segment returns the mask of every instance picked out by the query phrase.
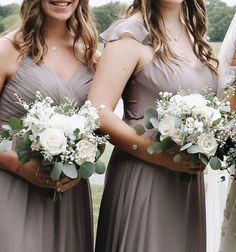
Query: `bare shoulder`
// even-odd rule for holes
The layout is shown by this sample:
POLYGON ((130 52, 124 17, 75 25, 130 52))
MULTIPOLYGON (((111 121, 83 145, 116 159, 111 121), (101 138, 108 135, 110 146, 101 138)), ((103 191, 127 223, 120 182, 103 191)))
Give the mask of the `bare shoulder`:
POLYGON ((0 74, 2 78, 3 76, 6 78, 7 78, 12 74, 14 73, 19 63, 18 60, 18 52, 15 47, 13 43, 14 36, 13 38, 11 34, 0 38, 0 74))

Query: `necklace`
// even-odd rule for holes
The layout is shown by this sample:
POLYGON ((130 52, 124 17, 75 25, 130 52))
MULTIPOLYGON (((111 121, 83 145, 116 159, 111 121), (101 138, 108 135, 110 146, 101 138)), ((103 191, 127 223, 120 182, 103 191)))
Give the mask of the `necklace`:
POLYGON ((177 42, 180 38, 182 34, 183 28, 183 24, 181 21, 181 28, 179 34, 175 36, 173 36, 168 28, 166 27, 167 34, 166 34, 169 40, 172 41, 173 41, 177 42))

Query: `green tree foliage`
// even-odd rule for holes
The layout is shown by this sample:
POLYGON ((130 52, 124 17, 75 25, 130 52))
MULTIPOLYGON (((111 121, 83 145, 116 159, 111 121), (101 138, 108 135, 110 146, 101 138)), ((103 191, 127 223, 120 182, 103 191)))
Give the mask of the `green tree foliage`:
POLYGON ((19 22, 20 18, 19 17, 19 5, 17 4, 10 4, 8 5, 0 6, 0 33, 1 33, 8 30, 13 28, 14 29, 19 22))
POLYGON ((15 14, 19 12, 19 5, 17 4, 11 4, 2 6, 0 4, 0 16, 3 18, 13 14, 15 14))
POLYGON ((221 41, 223 40, 226 32, 231 21, 233 17, 236 12, 236 6, 228 6, 223 2, 220 0, 207 0, 206 3, 207 10, 209 21, 209 33, 210 41, 215 41, 213 42, 221 41))
POLYGON ((97 27, 99 33, 100 33, 107 29, 111 24, 112 23, 119 18, 121 18, 124 14, 127 8, 127 5, 119 2, 118 1, 116 2, 111 2, 107 4, 97 7, 93 7, 92 10, 92 15, 97 27))

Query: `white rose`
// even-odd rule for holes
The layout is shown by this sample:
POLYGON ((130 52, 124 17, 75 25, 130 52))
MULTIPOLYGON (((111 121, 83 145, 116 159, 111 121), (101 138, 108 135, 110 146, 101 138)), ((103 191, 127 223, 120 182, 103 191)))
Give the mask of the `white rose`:
POLYGON ((184 103, 189 107, 191 108, 196 107, 203 107, 207 105, 207 102, 202 95, 198 94, 189 94, 191 95, 183 96, 182 99, 183 103, 184 103))
POLYGON ((67 140, 65 136, 63 131, 60 129, 56 129, 48 128, 40 134, 40 142, 42 146, 47 153, 49 153, 49 155, 54 156, 62 153, 65 152, 67 144, 67 140))
POLYGON ((208 157, 213 156, 215 155, 218 145, 216 140, 213 134, 208 133, 204 133, 199 136, 198 141, 197 143, 201 150, 200 152, 208 156, 208 157))
POLYGON ((171 137, 172 140, 179 145, 181 145, 183 141, 184 135, 184 133, 180 130, 178 129, 174 131, 171 137))
POLYGON ((73 115, 70 119, 70 132, 73 133, 77 128, 80 129, 80 133, 84 133, 85 131, 85 127, 86 121, 85 117, 77 114, 73 115))
POLYGON ((81 165, 86 162, 94 162, 96 157, 97 149, 97 145, 94 144, 89 141, 84 139, 84 140, 79 141, 77 145, 76 146, 76 151, 75 162, 79 165, 81 165))
POLYGON ((176 121, 175 116, 168 114, 169 115, 165 115, 165 116, 160 122, 158 127, 158 131, 161 133, 162 137, 162 138, 169 137, 173 136, 175 131, 176 131, 176 121))
POLYGON ((197 107, 193 108, 192 113, 193 111, 193 115, 199 115, 203 117, 204 119, 205 117, 207 121, 212 122, 221 118, 221 115, 219 111, 211 107, 203 106, 205 107, 197 107))
POLYGON ((50 127, 53 128, 57 129, 61 129, 63 130, 65 134, 73 134, 76 128, 79 128, 81 133, 84 133, 85 127, 85 118, 82 116, 76 114, 72 116, 71 117, 59 114, 56 114, 52 116, 50 120, 50 127))

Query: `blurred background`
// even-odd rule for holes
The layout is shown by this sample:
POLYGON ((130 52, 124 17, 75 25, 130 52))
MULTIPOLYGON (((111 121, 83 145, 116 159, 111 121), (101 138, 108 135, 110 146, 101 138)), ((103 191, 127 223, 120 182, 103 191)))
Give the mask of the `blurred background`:
MULTIPOLYGON (((208 33, 209 40, 216 54, 218 53, 219 49, 229 25, 236 11, 236 0, 205 0, 206 4, 209 21, 209 35, 208 33)), ((110 25, 113 22, 124 15, 126 9, 131 2, 131 0, 112 1, 108 0, 90 0, 91 11, 99 33, 100 33, 107 29, 110 25)), ((0 35, 3 35, 13 30, 17 29, 20 23, 19 11, 22 0, 0 0, 0 35)), ((94 217, 95 231, 96 229, 99 206, 103 189, 104 175, 93 175, 91 179, 94 209, 94 217)), ((104 162, 108 163, 113 147, 111 144, 108 144, 102 158, 104 162)), ((120 101, 116 109, 115 113, 122 117, 123 111, 122 101, 120 101)), ((101 43, 98 47, 101 51, 103 47, 101 43)))

